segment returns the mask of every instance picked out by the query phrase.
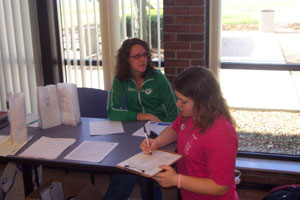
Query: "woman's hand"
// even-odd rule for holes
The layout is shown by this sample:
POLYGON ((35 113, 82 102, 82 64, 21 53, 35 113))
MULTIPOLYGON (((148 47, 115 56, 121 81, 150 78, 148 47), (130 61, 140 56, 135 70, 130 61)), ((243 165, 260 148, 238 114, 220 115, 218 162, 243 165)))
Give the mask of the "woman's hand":
POLYGON ((140 147, 145 154, 150 154, 150 151, 154 151, 154 150, 158 149, 159 145, 157 141, 153 139, 150 139, 149 137, 149 142, 150 146, 149 147, 145 138, 143 141, 140 145, 140 147))
POLYGON ((153 178, 155 180, 163 187, 168 187, 177 186, 178 175, 175 170, 171 167, 166 165, 163 165, 159 167, 164 170, 163 171, 155 175, 153 178))
POLYGON ((151 121, 160 122, 161 120, 159 118, 152 114, 148 113, 138 113, 137 118, 137 120, 144 121, 148 120, 151 121))

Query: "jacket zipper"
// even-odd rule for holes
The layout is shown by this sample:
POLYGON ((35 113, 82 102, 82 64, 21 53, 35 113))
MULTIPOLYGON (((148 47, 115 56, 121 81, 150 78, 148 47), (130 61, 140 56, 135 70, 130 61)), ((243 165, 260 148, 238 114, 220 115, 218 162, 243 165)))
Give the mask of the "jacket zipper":
POLYGON ((142 104, 141 99, 140 92, 142 89, 144 84, 143 82, 140 90, 139 91, 135 81, 131 79, 134 83, 138 92, 138 100, 142 109, 142 112, 145 113, 145 110, 142 104))

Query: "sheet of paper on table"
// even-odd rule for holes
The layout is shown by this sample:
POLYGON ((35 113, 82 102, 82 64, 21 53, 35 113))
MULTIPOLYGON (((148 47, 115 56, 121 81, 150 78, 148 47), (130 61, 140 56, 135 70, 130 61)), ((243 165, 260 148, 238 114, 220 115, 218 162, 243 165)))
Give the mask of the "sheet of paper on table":
MULTIPOLYGON (((148 135, 150 135, 150 131, 152 131, 156 133, 157 135, 161 135, 160 134, 164 129, 170 125, 171 125, 171 122, 161 122, 147 121, 149 122, 145 123, 145 127, 147 131, 148 135)), ((145 137, 145 133, 144 132, 143 127, 139 129, 132 134, 132 136, 136 136, 145 137)))
POLYGON ((23 152, 18 156, 25 157, 37 158, 52 159, 56 159, 61 153, 75 142, 75 139, 71 138, 53 138, 45 137, 43 136, 36 141, 23 152))
POLYGON ((93 141, 89 141, 85 140, 79 145, 70 153, 63 159, 66 159, 75 160, 93 162, 99 162, 103 160, 118 144, 118 143, 113 142, 93 141))
POLYGON ((120 121, 116 121, 105 120, 101 121, 90 121, 89 124, 90 131, 90 135, 105 135, 109 134, 124 133, 124 130, 121 122, 120 121))

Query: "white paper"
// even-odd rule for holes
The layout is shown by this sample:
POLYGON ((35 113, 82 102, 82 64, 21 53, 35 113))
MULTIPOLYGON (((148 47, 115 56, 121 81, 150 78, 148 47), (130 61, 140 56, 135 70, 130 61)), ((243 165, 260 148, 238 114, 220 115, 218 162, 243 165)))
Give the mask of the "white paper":
MULTIPOLYGON (((157 135, 161 135, 160 134, 164 129, 170 125, 171 125, 171 122, 160 122, 148 121, 145 125, 146 130, 148 135, 150 135, 150 131, 152 131, 156 133, 157 135)), ((145 135, 143 127, 139 129, 132 134, 132 136, 136 136, 145 137, 145 135)))
POLYGON ((75 160, 93 162, 99 162, 103 160, 118 144, 118 143, 111 142, 95 141, 86 141, 88 140, 84 141, 70 153, 63 159, 66 159, 75 160))
POLYGON ((23 152, 18 156, 25 157, 39 158, 50 159, 55 159, 66 149, 75 142, 75 139, 71 138, 56 138, 42 137, 36 141, 23 152))
POLYGON ((114 121, 107 120, 103 121, 90 121, 89 123, 90 131, 90 135, 103 135, 119 133, 124 133, 124 130, 121 122, 119 121, 114 121))
POLYGON ((152 176, 161 171, 162 169, 159 168, 159 166, 164 165, 170 165, 174 163, 179 159, 181 158, 181 155, 173 153, 162 151, 157 150, 152 152, 152 155, 145 154, 142 152, 139 153, 120 163, 117 165, 127 169, 132 170, 145 175, 152 176))
POLYGON ((32 114, 27 114, 26 117, 26 123, 28 127, 38 127, 39 123, 39 121, 38 123, 39 118, 38 114, 34 113, 30 113, 32 114))

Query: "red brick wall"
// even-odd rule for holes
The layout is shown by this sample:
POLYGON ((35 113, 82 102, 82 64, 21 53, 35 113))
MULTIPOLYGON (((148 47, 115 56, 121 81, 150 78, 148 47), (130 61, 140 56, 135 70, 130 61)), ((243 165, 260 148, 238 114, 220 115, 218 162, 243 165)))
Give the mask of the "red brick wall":
POLYGON ((175 76, 186 68, 190 66, 204 66, 205 62, 205 54, 206 56, 205 47, 205 20, 205 11, 206 9, 205 0, 164 0, 164 29, 163 27, 164 35, 164 63, 165 73, 171 82, 175 76))

